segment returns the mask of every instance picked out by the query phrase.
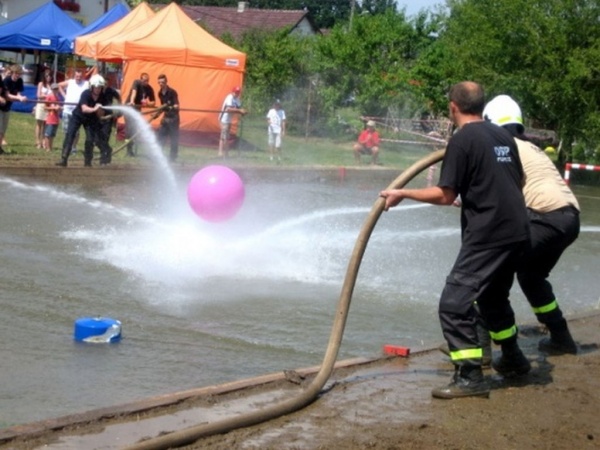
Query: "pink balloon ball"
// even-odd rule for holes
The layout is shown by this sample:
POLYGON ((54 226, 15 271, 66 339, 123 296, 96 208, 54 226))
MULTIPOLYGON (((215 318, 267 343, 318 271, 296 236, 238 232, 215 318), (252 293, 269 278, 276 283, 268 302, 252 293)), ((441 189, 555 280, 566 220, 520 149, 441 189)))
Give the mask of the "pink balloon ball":
POLYGON ((193 211, 201 218, 210 222, 220 222, 225 221, 235 216, 243 204, 245 196, 245 190, 243 182, 237 173, 228 167, 217 165, 212 165, 204 168, 199 171, 192 177, 187 190, 188 202, 193 211))

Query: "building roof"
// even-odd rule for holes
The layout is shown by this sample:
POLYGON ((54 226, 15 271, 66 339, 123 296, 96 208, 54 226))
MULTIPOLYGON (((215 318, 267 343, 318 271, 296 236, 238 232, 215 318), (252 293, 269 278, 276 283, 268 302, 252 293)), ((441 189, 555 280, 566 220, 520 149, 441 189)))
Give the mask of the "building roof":
MULTIPOLYGON (((294 32, 295 31, 306 34, 320 33, 308 16, 308 11, 300 10, 280 10, 248 8, 247 6, 229 7, 199 6, 180 5, 181 9, 193 20, 215 36, 221 36, 228 34, 238 39, 244 33, 254 29, 273 31, 288 27, 294 32)), ((160 8, 165 6, 160 4, 160 8)))

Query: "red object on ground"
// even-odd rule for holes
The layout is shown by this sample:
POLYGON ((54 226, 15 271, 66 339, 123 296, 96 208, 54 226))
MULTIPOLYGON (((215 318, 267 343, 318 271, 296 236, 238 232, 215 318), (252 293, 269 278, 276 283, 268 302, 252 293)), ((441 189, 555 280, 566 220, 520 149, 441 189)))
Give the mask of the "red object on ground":
POLYGON ((383 348, 384 353, 399 356, 408 357, 410 353, 410 349, 407 347, 398 346, 394 345, 384 345, 383 348))

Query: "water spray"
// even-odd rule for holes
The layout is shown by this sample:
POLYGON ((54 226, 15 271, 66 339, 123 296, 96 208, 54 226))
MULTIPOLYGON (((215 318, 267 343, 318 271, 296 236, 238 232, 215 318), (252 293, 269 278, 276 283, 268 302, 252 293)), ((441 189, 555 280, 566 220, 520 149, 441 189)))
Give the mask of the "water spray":
MULTIPOLYGON (((139 136, 143 129, 139 129, 130 137, 125 139, 123 144, 118 147, 117 149, 113 150, 112 155, 114 155, 126 148, 130 142, 135 141, 139 136)), ((138 111, 141 115, 148 114, 153 114, 150 118, 149 122, 151 122, 157 118, 160 112, 161 112, 165 109, 165 105, 160 107, 151 109, 147 111, 138 111)), ((100 120, 111 120, 121 114, 113 113, 102 117, 100 120)), ((110 107, 106 108, 109 109, 110 107)))
MULTIPOLYGON (((305 390, 295 397, 263 409, 210 423, 205 423, 140 442, 126 448, 126 450, 161 450, 191 444, 202 438, 218 434, 222 434, 240 428, 256 425, 296 411, 312 403, 318 396, 331 374, 339 351, 348 314, 351 300, 361 262, 370 236, 385 206, 385 199, 379 197, 371 209, 363 225, 356 242, 348 265, 344 282, 340 296, 328 345, 323 361, 318 373, 305 390)), ((402 188, 416 176, 420 173, 443 159, 446 150, 438 150, 419 160, 402 173, 386 189, 402 188)))
POLYGON ((173 188, 177 186, 175 176, 166 159, 157 140, 156 135, 149 124, 136 109, 129 106, 117 105, 112 105, 108 106, 103 106, 103 109, 110 110, 122 113, 130 120, 135 127, 135 134, 118 149, 112 153, 113 155, 119 151, 129 143, 133 138, 138 138, 146 144, 151 151, 153 155, 169 178, 170 183, 173 188))

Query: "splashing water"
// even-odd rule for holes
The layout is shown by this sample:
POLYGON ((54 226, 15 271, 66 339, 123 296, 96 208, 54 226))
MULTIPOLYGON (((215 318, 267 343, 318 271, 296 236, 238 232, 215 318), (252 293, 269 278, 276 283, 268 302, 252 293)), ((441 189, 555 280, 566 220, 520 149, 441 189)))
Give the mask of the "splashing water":
POLYGON ((7 185, 7 186, 44 195, 53 200, 60 202, 70 202, 76 204, 83 205, 93 209, 99 210, 103 213, 110 213, 120 217, 125 220, 134 220, 150 224, 154 224, 158 222, 156 218, 148 216, 142 216, 139 212, 129 208, 122 207, 118 207, 102 201, 88 198, 80 195, 63 191, 54 187, 43 185, 30 185, 10 178, 0 177, 0 183, 7 185))
MULTIPOLYGON (((16 424, 135 400, 165 392, 180 391, 279 371, 284 367, 305 367, 319 364, 348 260, 362 223, 378 189, 309 183, 252 183, 246 203, 235 219, 219 226, 197 221, 181 194, 170 196, 168 205, 146 202, 137 186, 108 186, 100 191, 25 183, 0 176, 3 199, 0 233, 0 281, 3 287, 0 305, 6 319, 0 329, 2 372, 0 424, 16 424), (69 345, 74 317, 109 315, 124 323, 124 343, 118 346, 69 345)), ((407 203, 383 215, 372 235, 360 270, 341 355, 342 359, 379 353, 383 342, 399 342, 411 348, 441 340, 435 309, 448 272, 461 241, 457 210, 407 203)), ((598 237, 600 217, 595 212, 596 204, 589 200, 580 237, 566 253, 553 276, 556 290, 568 313, 600 307, 597 288, 598 237)), ((518 290, 513 298, 519 321, 536 320, 518 290)))
POLYGON ((118 111, 123 113, 128 120, 129 124, 133 124, 135 141, 151 152, 152 157, 159 163, 161 168, 166 175, 170 183, 172 188, 176 188, 177 185, 174 173, 167 160, 157 139, 156 134, 149 123, 145 119, 142 114, 132 107, 126 106, 119 106, 115 105, 103 107, 105 109, 118 111))

